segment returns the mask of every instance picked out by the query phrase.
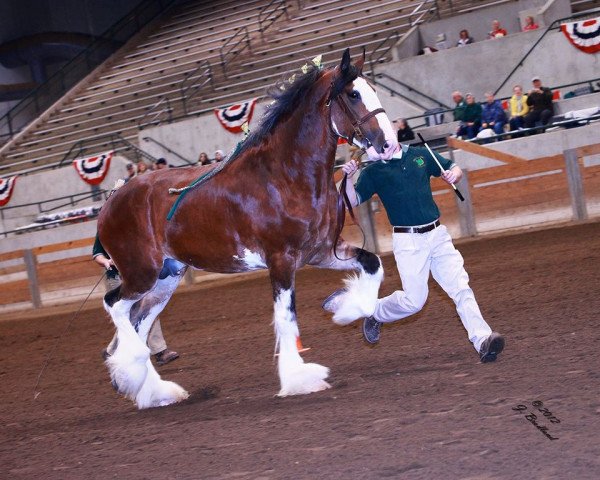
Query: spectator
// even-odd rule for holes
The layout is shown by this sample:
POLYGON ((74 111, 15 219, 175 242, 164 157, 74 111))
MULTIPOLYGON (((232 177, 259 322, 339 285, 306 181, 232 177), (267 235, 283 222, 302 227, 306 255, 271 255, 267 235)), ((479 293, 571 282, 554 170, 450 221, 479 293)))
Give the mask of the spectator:
POLYGON ((209 158, 208 157, 207 153, 203 152, 201 152, 198 159, 198 164, 203 165, 207 165, 211 163, 209 158))
POLYGON ((126 165, 127 175, 124 179, 125 183, 132 179, 132 178, 136 176, 136 169, 134 164, 133 163, 129 163, 126 165))
POLYGON ((466 97, 466 106, 464 111, 464 115, 456 134, 457 136, 464 137, 471 139, 475 137, 479 131, 481 125, 482 111, 481 105, 476 102, 473 94, 467 92, 466 97))
POLYGON ((485 93, 486 102, 483 104, 481 116, 481 130, 487 129, 489 128, 493 130, 496 135, 498 135, 504 132, 504 127, 507 122, 506 115, 499 100, 495 100, 494 96, 490 91, 485 93))
POLYGON ((527 16, 525 20, 525 26, 523 27, 523 31, 527 31, 539 29, 539 25, 534 22, 534 18, 531 16, 527 16))
POLYGON ((474 43, 473 37, 469 36, 468 30, 464 29, 460 31, 459 35, 459 39, 456 46, 459 47, 474 43))
POLYGON ((215 157, 213 161, 210 163, 217 163, 222 161, 224 155, 222 150, 216 150, 214 156, 215 154, 215 157))
MULTIPOLYGON (((509 103, 510 109, 510 118, 509 122, 511 131, 519 130, 525 126, 525 117, 529 111, 529 107, 527 104, 527 95, 524 96, 521 85, 515 85, 513 88, 513 95, 510 99, 509 103)), ((517 135, 513 135, 514 138, 517 135)))
POLYGON ((497 38, 501 38, 507 35, 507 31, 501 27, 500 23, 497 19, 492 22, 492 31, 488 33, 488 38, 492 39, 497 38))
POLYGON ((528 93, 526 102, 530 109, 526 116, 524 118, 525 128, 533 128, 538 120, 544 126, 548 124, 554 113, 553 98, 552 91, 548 88, 542 86, 541 80, 537 75, 532 78, 533 87, 528 93))
POLYGON ((165 158, 159 158, 155 163, 155 169, 158 170, 164 169, 168 167, 168 166, 167 162, 165 158))
POLYGON ((461 92, 457 91, 452 93, 452 98, 455 103, 455 107, 453 113, 454 121, 462 121, 464 116, 464 112, 466 107, 466 103, 461 92))
POLYGON ((144 161, 140 161, 137 166, 137 174, 140 175, 146 173, 148 170, 148 168, 145 162, 144 161))
POLYGON ((397 134, 398 142, 404 142, 415 139, 415 135, 413 131, 405 119, 399 119, 398 122, 398 129, 397 134))

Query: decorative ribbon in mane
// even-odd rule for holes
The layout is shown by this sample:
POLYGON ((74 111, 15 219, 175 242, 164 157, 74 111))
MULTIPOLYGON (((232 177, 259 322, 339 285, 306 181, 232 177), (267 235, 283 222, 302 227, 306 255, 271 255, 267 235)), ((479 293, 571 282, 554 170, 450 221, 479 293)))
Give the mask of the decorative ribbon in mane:
POLYGON ((0 177, 0 207, 6 205, 10 201, 14 187, 15 182, 18 176, 14 176, 4 179, 0 177))
POLYGON ((111 160, 114 152, 110 151, 97 155, 73 160, 73 165, 80 177, 89 184, 94 185, 98 185, 103 181, 107 174, 109 169, 111 160))
POLYGON ((587 53, 596 53, 600 51, 600 17, 593 19, 589 19, 582 21, 567 23, 561 25, 561 30, 573 46, 587 53))
POLYGON ((222 126, 227 130, 233 133, 242 133, 242 125, 251 121, 257 98, 255 98, 248 101, 221 109, 214 109, 214 112, 222 126))

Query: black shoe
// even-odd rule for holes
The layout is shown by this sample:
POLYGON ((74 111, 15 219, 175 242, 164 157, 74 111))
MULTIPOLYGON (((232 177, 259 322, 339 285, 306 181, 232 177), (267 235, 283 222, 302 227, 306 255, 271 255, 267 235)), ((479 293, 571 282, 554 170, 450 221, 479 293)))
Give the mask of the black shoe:
POLYGON ((492 332, 492 334, 485 339, 480 348, 479 355, 480 353, 480 359, 482 363, 486 363, 495 361, 498 354, 502 352, 504 347, 505 343, 504 337, 496 332, 492 332))
POLYGON ((169 349, 166 349, 156 354, 155 353, 155 357, 157 365, 161 366, 179 358, 179 354, 177 352, 168 350, 169 349))
POLYGON ((375 317, 371 316, 364 319, 362 328, 363 334, 365 341, 371 344, 378 344, 380 337, 380 332, 382 323, 373 318, 375 317))

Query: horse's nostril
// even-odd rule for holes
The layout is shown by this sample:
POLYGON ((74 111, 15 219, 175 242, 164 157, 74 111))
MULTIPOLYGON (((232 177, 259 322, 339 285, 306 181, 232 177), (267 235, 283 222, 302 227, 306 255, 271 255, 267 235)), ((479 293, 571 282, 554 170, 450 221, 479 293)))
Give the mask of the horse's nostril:
POLYGON ((389 149, 390 146, 388 142, 385 142, 382 148, 382 149, 381 153, 385 153, 386 150, 389 149))

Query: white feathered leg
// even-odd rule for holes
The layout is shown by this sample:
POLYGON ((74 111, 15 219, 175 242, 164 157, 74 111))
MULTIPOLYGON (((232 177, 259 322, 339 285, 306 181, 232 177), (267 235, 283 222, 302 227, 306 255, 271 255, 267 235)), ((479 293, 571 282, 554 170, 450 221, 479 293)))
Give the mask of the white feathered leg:
POLYGON ((188 392, 174 382, 162 380, 152 363, 150 359, 150 351, 146 345, 148 334, 151 327, 156 318, 164 308, 178 284, 180 276, 158 280, 155 286, 140 302, 138 313, 142 318, 136 332, 130 321, 131 309, 135 301, 118 300, 111 308, 105 305, 117 327, 118 343, 117 348, 113 354, 107 359, 106 363, 109 368, 113 382, 121 393, 134 401, 139 409, 169 405, 188 398, 188 392))
POLYGON ((279 350, 278 363, 278 369, 281 385, 278 395, 283 396, 312 393, 326 389, 331 387, 325 380, 330 372, 328 368, 315 363, 305 363, 297 351, 296 339, 299 335, 292 299, 292 290, 280 290, 276 297, 274 309, 274 323, 276 338, 276 344, 279 350))
POLYGON ((383 278, 383 268, 381 267, 373 274, 369 274, 364 271, 350 276, 344 280, 345 286, 344 290, 335 300, 333 320, 337 324, 342 325, 346 325, 360 318, 371 316, 375 310, 377 302, 379 288, 383 278))

